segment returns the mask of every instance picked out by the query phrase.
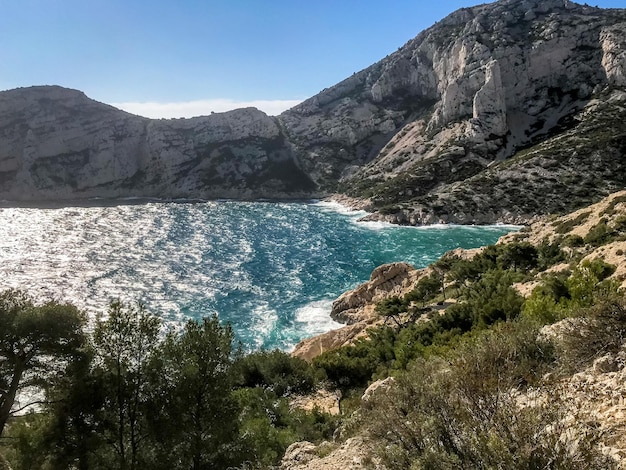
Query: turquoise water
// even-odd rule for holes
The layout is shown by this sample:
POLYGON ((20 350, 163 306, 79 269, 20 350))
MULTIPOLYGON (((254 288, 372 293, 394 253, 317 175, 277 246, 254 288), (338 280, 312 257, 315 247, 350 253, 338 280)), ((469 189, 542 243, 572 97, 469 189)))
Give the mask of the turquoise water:
POLYGON ((514 228, 509 226, 472 227, 436 226, 421 228, 391 226, 387 224, 356 222, 363 213, 346 211, 337 205, 325 203, 251 203, 224 201, 220 202, 122 204, 104 207, 26 208, 0 208, 0 288, 16 287, 28 290, 37 297, 71 301, 87 311, 90 316, 105 312, 109 301, 114 298, 142 302, 169 325, 179 325, 187 318, 217 313, 222 320, 230 322, 247 349, 279 347, 288 350, 303 338, 341 326, 328 317, 332 301, 345 291, 368 279, 371 272, 377 265, 404 260, 422 268, 449 250, 458 247, 470 248, 492 243, 514 228))

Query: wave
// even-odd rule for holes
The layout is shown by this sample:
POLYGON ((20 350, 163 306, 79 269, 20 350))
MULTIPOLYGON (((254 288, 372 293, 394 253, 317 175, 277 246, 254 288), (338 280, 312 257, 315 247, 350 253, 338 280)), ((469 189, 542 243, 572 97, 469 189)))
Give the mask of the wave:
POLYGON ((206 204, 176 204, 152 201, 147 203, 66 207, 55 210, 15 207, 0 209, 0 289, 26 287, 35 298, 72 301, 92 318, 106 312, 110 299, 141 300, 149 311, 160 316, 166 325, 174 327, 189 319, 217 314, 222 321, 231 323, 238 339, 242 340, 246 349, 279 347, 288 350, 304 338, 342 326, 330 318, 332 301, 343 292, 368 279, 373 269, 381 264, 403 260, 421 268, 454 247, 470 248, 495 242, 499 236, 510 231, 508 226, 476 227, 433 226, 429 227, 403 227, 377 222, 355 222, 366 212, 352 210, 335 202, 290 203, 211 202, 206 204))
POLYGON ((317 207, 326 212, 333 212, 342 215, 358 218, 365 216, 369 214, 367 211, 361 210, 353 209, 338 202, 334 201, 320 201, 312 203, 312 205, 317 207))

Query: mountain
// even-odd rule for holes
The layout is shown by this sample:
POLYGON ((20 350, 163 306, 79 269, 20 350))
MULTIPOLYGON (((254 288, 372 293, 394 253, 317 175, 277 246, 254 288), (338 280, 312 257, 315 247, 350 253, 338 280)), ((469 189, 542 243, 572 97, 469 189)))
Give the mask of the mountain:
POLYGON ((418 224, 442 221, 466 223, 524 222, 540 214, 574 210, 624 186, 626 175, 622 162, 626 145, 626 9, 600 9, 563 0, 504 0, 459 10, 424 31, 393 54, 274 118, 252 108, 190 119, 152 120, 134 116, 88 99, 80 92, 54 87, 37 87, 0 92, 0 198, 29 200, 132 196, 175 197, 297 198, 343 193, 374 213, 372 217, 397 223, 418 224))
POLYGON ((534 214, 568 210, 586 204, 623 186, 624 114, 626 75, 626 10, 604 10, 561 0, 538 1, 506 0, 457 11, 422 33, 385 59, 279 116, 292 140, 298 145, 305 168, 321 185, 369 201, 368 208, 391 222, 414 224, 442 221, 467 223, 503 221, 524 221, 534 214))
POLYGON ((254 107, 189 119, 153 120, 135 116, 87 98, 82 92, 54 86, 42 86, 0 92, 0 198, 12 200, 34 200, 137 196, 142 197, 195 198, 232 197, 243 198, 282 197, 309 197, 315 190, 315 185, 301 169, 277 122, 254 107))

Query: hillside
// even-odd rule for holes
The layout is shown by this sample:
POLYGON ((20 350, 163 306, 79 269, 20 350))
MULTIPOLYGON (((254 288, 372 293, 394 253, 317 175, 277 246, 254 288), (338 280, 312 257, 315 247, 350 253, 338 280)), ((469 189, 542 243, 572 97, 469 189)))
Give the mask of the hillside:
POLYGON ((134 196, 173 198, 309 198, 339 193, 352 198, 375 214, 371 217, 404 224, 421 224, 441 221, 463 223, 525 222, 540 214, 564 213, 590 203, 624 186, 624 111, 626 104, 626 10, 602 10, 564 0, 502 0, 452 13, 379 62, 326 89, 276 118, 250 108, 190 119, 154 120, 140 118, 89 99, 80 92, 56 87, 35 87, 0 92, 0 199, 32 201, 134 196))
POLYGON ((385 59, 284 113, 279 118, 298 147, 305 166, 321 185, 368 201, 368 210, 379 212, 375 217, 398 223, 417 224, 442 221, 468 223, 527 220, 537 213, 565 212, 595 200, 623 186, 621 159, 624 149, 623 114, 624 110, 626 10, 603 10, 562 0, 536 1, 503 0, 457 11, 425 31, 385 59))
POLYGON ((162 335, 162 320, 139 305, 112 302, 106 315, 88 326, 85 315, 73 305, 51 301, 37 304, 27 293, 13 290, 0 292, 1 350, 0 469, 133 468, 192 468, 198 461, 201 468, 361 469, 466 468, 602 470, 626 468, 626 304, 623 288, 626 277, 626 190, 567 215, 547 217, 482 249, 451 251, 422 271, 400 263, 377 267, 368 282, 338 297, 332 315, 350 325, 305 343, 291 356, 278 350, 243 354, 235 342, 232 329, 215 316, 188 320, 182 328, 162 335), (20 416, 19 391, 32 390, 33 385, 46 393, 39 412, 20 416))
POLYGON ((623 296, 626 274, 626 190, 565 216, 543 218, 525 229, 502 237, 495 246, 450 252, 422 271, 400 264, 377 267, 370 281, 341 296, 333 305, 333 316, 350 324, 343 328, 305 341, 292 353, 323 369, 348 398, 340 409, 354 409, 355 394, 362 395, 356 410, 345 415, 341 436, 330 445, 294 444, 286 453, 282 469, 369 468, 485 468, 542 468, 540 461, 567 462, 562 468, 626 468, 626 387, 626 307, 623 296))

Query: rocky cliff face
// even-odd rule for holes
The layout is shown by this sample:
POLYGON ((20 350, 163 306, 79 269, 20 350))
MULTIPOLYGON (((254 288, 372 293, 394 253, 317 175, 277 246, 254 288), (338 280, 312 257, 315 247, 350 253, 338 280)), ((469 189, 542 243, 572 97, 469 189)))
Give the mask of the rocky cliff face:
POLYGON ((503 0, 455 12, 422 33, 389 56, 273 119, 253 108, 191 119, 147 120, 89 100, 81 93, 56 87, 39 87, 0 92, 0 199, 78 198, 99 196, 216 197, 309 197, 337 191, 365 201, 376 217, 398 223, 417 224, 442 221, 463 223, 522 222, 537 214, 568 211, 594 201, 626 183, 626 169, 622 167, 626 130, 626 9, 603 10, 565 0, 503 0))
POLYGON ((132 115, 89 99, 80 92, 57 87, 35 87, 0 92, 0 199, 29 200, 135 196, 185 198, 202 197, 234 197, 241 198, 310 196, 316 186, 301 170, 276 121, 254 108, 243 109, 191 119, 169 120, 151 120, 132 115))
MULTIPOLYGON (((624 100, 608 91, 624 87, 626 63, 624 38, 626 34, 626 10, 603 10, 563 0, 502 0, 495 3, 459 10, 424 32, 380 62, 279 116, 281 121, 302 153, 303 166, 323 185, 370 200, 370 208, 392 222, 414 224, 442 221, 469 223, 527 220, 532 214, 567 210, 599 198, 623 183, 624 175, 621 167, 608 176, 595 171, 584 176, 602 181, 590 183, 590 193, 563 199, 563 185, 553 185, 552 168, 558 165, 564 173, 577 173, 583 161, 587 172, 590 160, 602 160, 602 164, 619 165, 624 149, 595 138, 596 148, 578 149, 560 141, 558 155, 541 155, 554 161, 552 167, 535 159, 536 172, 503 164, 522 150, 576 128, 577 120, 598 122, 604 120, 606 109, 587 107, 592 99, 604 103, 616 100, 608 113, 621 114, 624 100), (500 198, 516 188, 520 180, 532 183, 532 196, 500 198), (548 188, 548 197, 542 198, 533 188, 548 188), (578 113, 582 110, 591 111, 583 118, 578 113)), ((615 129, 618 135, 623 143, 623 129, 615 129)))

